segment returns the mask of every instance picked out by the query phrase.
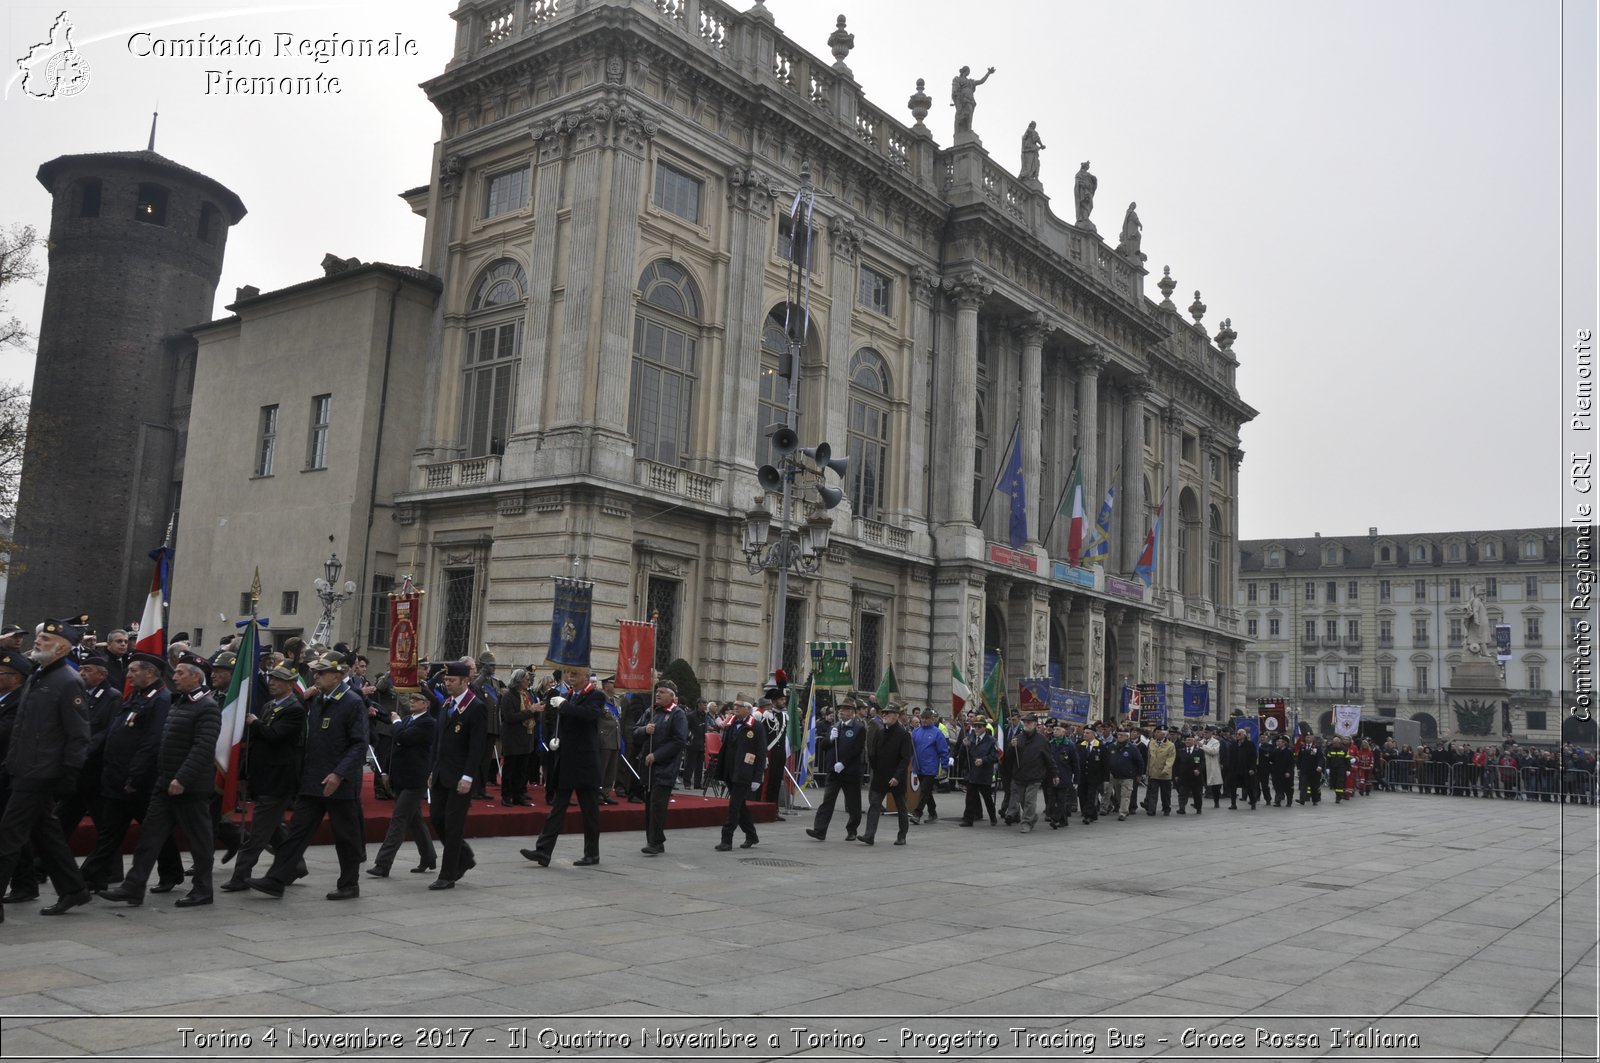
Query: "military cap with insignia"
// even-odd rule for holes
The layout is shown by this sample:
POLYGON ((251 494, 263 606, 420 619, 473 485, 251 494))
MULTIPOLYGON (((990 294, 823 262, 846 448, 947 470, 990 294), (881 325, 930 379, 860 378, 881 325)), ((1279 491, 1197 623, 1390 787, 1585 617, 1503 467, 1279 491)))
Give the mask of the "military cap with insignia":
POLYGON ((453 661, 445 664, 443 671, 444 676, 459 678, 470 678, 471 674, 471 670, 465 662, 461 661, 453 661))
POLYGON ((168 663, 165 658, 153 654, 137 652, 130 655, 129 664, 140 663, 153 667, 160 673, 168 672, 168 663))
POLYGON ((97 651, 85 657, 80 663, 81 666, 95 666, 104 669, 109 669, 109 659, 102 653, 97 651))
POLYGON ((205 658, 192 652, 184 651, 178 655, 176 665, 189 665, 197 668, 203 671, 209 670, 209 665, 205 658))
POLYGON ((0 630, 0 638, 7 638, 23 634, 25 629, 16 624, 5 624, 0 630))
POLYGON ((5 650, 0 652, 0 668, 9 669, 24 677, 29 676, 34 669, 33 661, 24 654, 18 651, 5 650))
POLYGON ((214 655, 210 663, 210 668, 232 670, 237 666, 237 654, 224 650, 214 655))
POLYGON ((330 654, 316 659, 309 664, 310 671, 316 673, 341 670, 343 665, 330 654))
POLYGON ((75 644, 81 640, 84 628, 76 619, 68 620, 47 620, 43 624, 41 633, 56 636, 75 644))
POLYGON ((296 673, 292 670, 281 665, 268 671, 266 677, 292 683, 296 678, 296 673))

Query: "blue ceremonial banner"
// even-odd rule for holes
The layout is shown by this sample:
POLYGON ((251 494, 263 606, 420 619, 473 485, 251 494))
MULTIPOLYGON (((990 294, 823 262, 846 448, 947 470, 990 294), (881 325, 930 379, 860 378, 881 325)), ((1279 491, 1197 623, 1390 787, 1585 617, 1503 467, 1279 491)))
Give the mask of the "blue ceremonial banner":
POLYGON ((1184 681, 1184 697, 1183 714, 1185 718, 1198 718, 1207 716, 1210 712, 1209 686, 1206 682, 1184 681))
POLYGON ((1235 731, 1244 730, 1249 734, 1251 743, 1258 745, 1260 741, 1259 724, 1259 718, 1235 717, 1230 721, 1230 725, 1235 731))
POLYGON ((1138 721, 1140 725, 1150 724, 1159 727, 1166 727, 1168 720, 1166 690, 1165 683, 1139 684, 1140 703, 1140 712, 1138 721))
POLYGON ((1050 685, 1046 677, 1027 677, 1019 680, 1019 708, 1024 713, 1045 711, 1049 703, 1050 685))
POLYGON ((1088 722, 1089 700, 1088 694, 1060 688, 1052 688, 1049 692, 1049 717, 1057 719, 1063 719, 1069 722, 1082 724, 1088 722))
POLYGON ((547 663, 553 666, 588 668, 590 663, 591 623, 593 583, 557 576, 555 583, 555 597, 547 663))

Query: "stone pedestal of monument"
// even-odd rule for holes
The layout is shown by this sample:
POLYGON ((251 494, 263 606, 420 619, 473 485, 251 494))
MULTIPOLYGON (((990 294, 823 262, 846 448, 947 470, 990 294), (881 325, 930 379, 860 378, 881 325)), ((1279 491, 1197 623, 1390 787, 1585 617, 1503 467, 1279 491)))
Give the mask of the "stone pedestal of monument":
POLYGON ((1502 706, 1510 697, 1495 659, 1469 653, 1456 669, 1450 684, 1443 689, 1452 719, 1440 721, 1441 731, 1448 728, 1458 739, 1467 740, 1499 736, 1502 730, 1502 706))

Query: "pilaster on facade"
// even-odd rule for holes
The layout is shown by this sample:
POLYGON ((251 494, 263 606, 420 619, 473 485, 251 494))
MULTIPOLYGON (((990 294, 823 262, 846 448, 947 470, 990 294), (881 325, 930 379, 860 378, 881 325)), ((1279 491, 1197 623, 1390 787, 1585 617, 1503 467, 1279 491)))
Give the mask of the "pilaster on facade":
POLYGON ((1128 571, 1132 569, 1142 551, 1145 519, 1145 493, 1144 420, 1146 416, 1146 401, 1153 390, 1147 376, 1141 374, 1130 377, 1123 383, 1124 401, 1124 426, 1121 463, 1123 468, 1122 491, 1117 507, 1122 512, 1119 561, 1121 570, 1128 571))
POLYGON ((1036 312, 1022 319, 1015 329, 1021 342, 1020 443, 1022 448, 1024 481, 1039 486, 1028 495, 1026 510, 1030 544, 1038 544, 1042 537, 1041 512, 1041 497, 1043 493, 1041 440, 1042 434, 1043 346, 1049 327, 1042 313, 1036 312))

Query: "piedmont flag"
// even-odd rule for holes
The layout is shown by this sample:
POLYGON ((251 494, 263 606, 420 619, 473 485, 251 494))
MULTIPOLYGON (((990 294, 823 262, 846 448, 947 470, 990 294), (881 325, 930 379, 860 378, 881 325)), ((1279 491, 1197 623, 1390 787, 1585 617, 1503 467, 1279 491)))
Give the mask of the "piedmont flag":
POLYGON ((1013 443, 1008 461, 998 489, 1010 497, 1009 541, 1012 549, 1020 549, 1027 543, 1028 535, 1026 491, 1020 446, 1021 441, 1019 433, 1013 443))
POLYGON ((1109 550, 1111 524, 1115 492, 1115 487, 1110 487, 1107 491, 1095 521, 1095 532, 1083 550, 1083 554, 1086 558, 1103 559, 1109 550))
POLYGON ((259 651, 258 625, 262 622, 252 617, 243 622, 244 632, 237 652, 238 658, 221 711, 221 723, 214 756, 216 767, 222 778, 222 810, 224 817, 233 811, 236 803, 240 768, 240 748, 247 718, 254 710, 259 651))
POLYGON ((1068 557, 1069 565, 1075 567, 1079 565, 1083 550, 1086 520, 1085 502, 1081 468, 1075 463, 1069 493, 1069 509, 1065 511, 1070 517, 1068 536, 1068 557))
POLYGON ((971 690, 961 673, 953 657, 952 660, 952 699, 953 705, 952 716, 963 713, 965 706, 971 701, 971 690))
POLYGON ((1138 578, 1148 587, 1153 586, 1153 576, 1156 565, 1155 554, 1159 538, 1164 504, 1159 504, 1155 512, 1152 526, 1146 536, 1142 550, 1134 571, 1138 578))
MULTIPOLYGON (((139 636, 132 651, 166 658, 166 635, 165 626, 166 604, 169 599, 171 548, 163 545, 147 555, 155 562, 151 583, 139 626, 139 636)), ((131 697, 132 690, 131 681, 125 685, 124 698, 131 697)))

